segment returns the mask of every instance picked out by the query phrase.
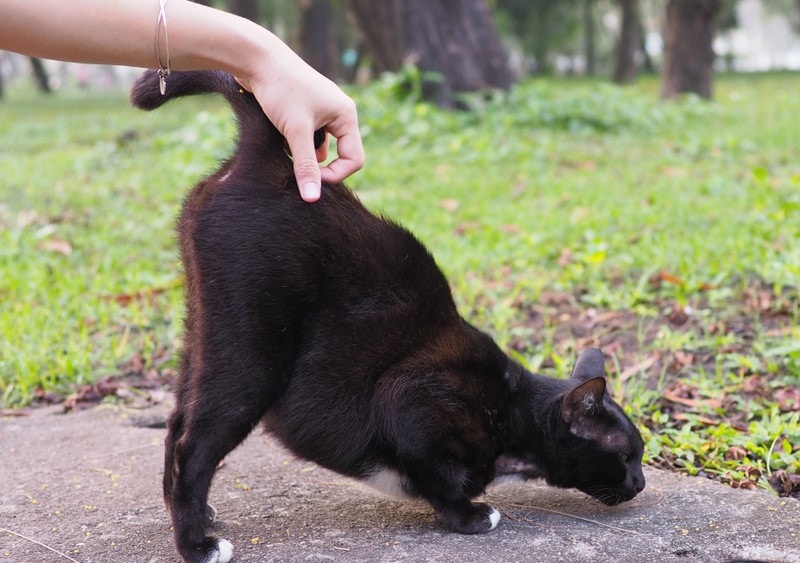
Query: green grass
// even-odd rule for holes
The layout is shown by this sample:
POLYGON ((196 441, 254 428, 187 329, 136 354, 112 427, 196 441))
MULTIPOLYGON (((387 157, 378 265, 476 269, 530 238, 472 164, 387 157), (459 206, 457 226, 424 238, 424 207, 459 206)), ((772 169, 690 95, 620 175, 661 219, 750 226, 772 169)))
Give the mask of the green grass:
MULTIPOLYGON (((595 81, 538 80, 522 84, 510 94, 492 99, 468 99, 474 111, 447 113, 403 95, 398 76, 355 92, 368 156, 367 167, 349 182, 367 205, 404 223, 428 245, 449 277, 463 312, 534 369, 564 376, 577 349, 600 342, 610 354, 613 391, 644 428, 648 462, 692 473, 708 473, 740 486, 762 485, 775 469, 799 473, 800 430, 798 426, 800 363, 797 287, 800 273, 800 177, 796 141, 800 123, 800 75, 719 76, 714 104, 691 99, 667 105, 657 100, 657 84, 649 79, 625 90, 595 81), (618 322, 618 329, 588 321, 602 317, 618 322), (672 322, 677 311, 687 322, 672 322)), ((63 94, 26 100, 14 92, 0 107, 0 396, 5 407, 24 405, 46 392, 68 394, 81 384, 133 372, 170 373, 181 334, 181 279, 172 225, 185 190, 228 153, 232 129, 227 109, 216 99, 182 100, 150 115, 129 109, 123 96, 63 94)))

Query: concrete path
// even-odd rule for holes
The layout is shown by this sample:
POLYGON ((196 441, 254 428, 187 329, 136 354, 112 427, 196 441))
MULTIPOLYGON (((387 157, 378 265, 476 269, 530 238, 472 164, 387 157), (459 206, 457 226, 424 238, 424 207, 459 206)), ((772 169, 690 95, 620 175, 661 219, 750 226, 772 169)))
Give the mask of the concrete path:
MULTIPOLYGON (((740 559, 800 563, 800 500, 779 498, 767 492, 738 491, 701 478, 688 478, 657 470, 646 470, 647 489, 633 501, 609 509, 578 492, 552 489, 538 483, 503 486, 490 491, 485 498, 505 515, 496 531, 480 536, 463 536, 446 531, 427 505, 389 500, 335 474, 293 458, 262 434, 255 434, 228 458, 216 477, 211 501, 218 511, 217 532, 234 543, 236 562, 299 561, 373 562, 378 561, 505 562, 722 562, 740 559)), ((142 427, 151 420, 163 420, 164 413, 156 409, 132 411, 103 406, 76 414, 58 415, 41 411, 0 420, 0 562, 175 562, 167 517, 159 496, 164 430, 142 427)))

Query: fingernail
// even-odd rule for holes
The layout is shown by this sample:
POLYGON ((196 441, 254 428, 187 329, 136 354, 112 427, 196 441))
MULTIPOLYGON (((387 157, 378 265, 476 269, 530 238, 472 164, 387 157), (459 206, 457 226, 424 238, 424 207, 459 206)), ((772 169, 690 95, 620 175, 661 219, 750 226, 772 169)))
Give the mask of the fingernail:
POLYGON ((313 182, 307 182, 300 187, 301 196, 304 201, 311 202, 317 201, 320 197, 321 194, 321 190, 319 185, 313 182))

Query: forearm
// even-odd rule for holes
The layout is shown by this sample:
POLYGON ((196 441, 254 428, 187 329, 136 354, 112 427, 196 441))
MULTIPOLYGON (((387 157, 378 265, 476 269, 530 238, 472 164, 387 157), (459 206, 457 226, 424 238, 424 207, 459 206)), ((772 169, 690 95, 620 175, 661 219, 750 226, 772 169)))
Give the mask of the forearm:
MULTIPOLYGON (((159 1, 153 0, 0 0, 0 48, 39 57, 89 63, 116 64, 151 68, 157 66, 155 46, 159 1)), ((280 56, 296 57, 280 40, 263 28, 243 18, 184 0, 167 0, 166 13, 171 67, 175 69, 190 69, 209 68, 225 70, 239 75, 248 73, 247 63, 255 57, 262 61, 280 56)), ((163 28, 160 34, 162 63, 166 66, 166 53, 163 28)))
POLYGON ((166 0, 166 33, 163 26, 157 31, 160 9, 159 0, 0 0, 0 50, 9 50, 49 59, 155 68, 160 65, 155 44, 159 40, 160 64, 173 70, 217 69, 233 73, 244 87, 253 92, 268 118, 286 138, 293 157, 297 181, 304 199, 314 202, 319 196, 321 174, 328 182, 338 182, 361 167, 364 157, 354 104, 335 84, 315 71, 273 34, 249 20, 185 0, 166 0), (313 132, 323 128, 338 141, 338 157, 320 171, 313 143, 313 132))

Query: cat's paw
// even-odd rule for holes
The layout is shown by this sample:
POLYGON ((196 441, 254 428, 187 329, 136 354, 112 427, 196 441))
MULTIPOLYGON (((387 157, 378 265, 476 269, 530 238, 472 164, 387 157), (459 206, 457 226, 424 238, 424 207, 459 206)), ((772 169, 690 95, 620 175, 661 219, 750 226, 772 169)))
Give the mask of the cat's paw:
POLYGON ((216 542, 215 547, 208 551, 205 558, 202 561, 202 563, 228 563, 231 561, 233 554, 233 545, 228 541, 224 539, 218 539, 216 542))
POLYGON ((490 506, 491 510, 489 517, 490 522, 491 526, 490 526, 489 530, 494 530, 497 526, 501 518, 501 515, 499 511, 490 506))
POLYGON ((478 534, 488 532, 496 528, 501 518, 501 513, 489 505, 482 503, 469 504, 469 509, 458 512, 450 511, 442 515, 457 532, 465 534, 478 534))

